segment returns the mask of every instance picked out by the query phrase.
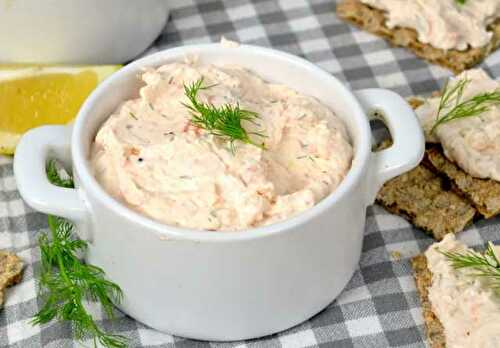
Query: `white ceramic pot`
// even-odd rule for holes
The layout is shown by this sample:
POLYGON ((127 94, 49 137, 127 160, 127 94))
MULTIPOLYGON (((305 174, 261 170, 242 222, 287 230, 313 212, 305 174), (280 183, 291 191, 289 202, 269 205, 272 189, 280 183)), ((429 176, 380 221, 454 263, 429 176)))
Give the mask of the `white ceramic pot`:
POLYGON ((360 257, 367 206, 373 203, 376 192, 385 181, 416 166, 423 156, 424 138, 412 110, 400 96, 387 90, 373 89, 352 92, 331 75, 303 59, 275 50, 250 46, 228 48, 216 43, 175 48, 154 54, 128 65, 101 84, 83 105, 72 129, 62 126, 46 126, 27 132, 18 146, 14 163, 15 176, 20 193, 27 203, 39 211, 66 217, 76 222, 80 237, 91 242, 86 261, 103 268, 111 279, 120 285, 126 295, 120 308, 132 317, 158 330, 185 337, 210 340, 240 340, 271 334, 298 324, 322 310, 340 293, 354 272, 360 257), (161 224, 130 210, 107 194, 98 184, 89 170, 89 149, 99 127, 123 100, 137 96, 140 83, 137 77, 141 68, 184 59, 186 55, 197 55, 202 62, 217 64, 236 63, 249 69, 268 80, 286 85, 308 95, 314 96, 330 107, 346 122, 355 147, 355 155, 351 169, 336 191, 312 208, 297 216, 276 224, 237 232, 208 232, 184 229, 161 224), (394 139, 393 147, 378 153, 371 153, 371 134, 367 115, 373 108, 383 112, 394 139), (46 160, 51 156, 60 158, 72 165, 77 188, 73 190, 50 186, 44 172, 46 160))
POLYGON ((0 63, 41 63, 91 64, 120 63, 130 60, 146 49, 162 30, 168 17, 168 0, 4 0, 0 0, 0 63))

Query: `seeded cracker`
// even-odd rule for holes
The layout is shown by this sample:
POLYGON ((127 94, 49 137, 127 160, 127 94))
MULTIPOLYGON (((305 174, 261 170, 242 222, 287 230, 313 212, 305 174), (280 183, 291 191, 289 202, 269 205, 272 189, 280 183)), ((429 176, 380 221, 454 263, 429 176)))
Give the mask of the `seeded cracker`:
POLYGON ((371 7, 362 3, 358 0, 345 0, 338 4, 336 10, 339 17, 356 25, 364 30, 379 36, 389 41, 392 45, 406 47, 419 57, 431 62, 448 68, 457 74, 465 70, 478 64, 499 47, 500 47, 500 19, 489 25, 489 29, 494 33, 490 43, 484 47, 480 48, 470 48, 464 51, 450 50, 444 50, 435 48, 428 44, 424 44, 418 41, 416 31, 409 28, 403 28, 397 27, 390 30, 385 24, 385 15, 383 11, 371 7))
POLYGON ((23 264, 20 258, 14 254, 4 251, 0 251, 0 308, 4 307, 3 306, 4 295, 3 293, 4 289, 10 286, 18 283, 21 279, 23 264))
POLYGON ((481 179, 473 177, 466 173, 446 158, 438 147, 433 147, 427 150, 427 158, 428 160, 426 164, 430 164, 430 169, 439 173, 447 177, 451 182, 455 191, 470 201, 478 211, 482 215, 487 218, 500 214, 500 183, 496 181, 488 179, 481 179))
POLYGON ((427 260, 425 255, 419 255, 412 259, 412 266, 416 283, 417 290, 419 294, 423 313, 424 321, 426 325, 428 340, 429 338, 431 348, 446 348, 446 340, 443 327, 440 321, 432 310, 431 304, 428 297, 428 290, 432 283, 432 274, 427 266, 427 260))
POLYGON ((462 231, 472 220, 476 212, 469 202, 447 187, 445 180, 434 173, 422 164, 416 168, 389 181, 383 186, 377 196, 377 202, 393 213, 404 217, 417 227, 422 229, 432 235, 435 239, 440 240, 448 233, 456 233, 462 231))

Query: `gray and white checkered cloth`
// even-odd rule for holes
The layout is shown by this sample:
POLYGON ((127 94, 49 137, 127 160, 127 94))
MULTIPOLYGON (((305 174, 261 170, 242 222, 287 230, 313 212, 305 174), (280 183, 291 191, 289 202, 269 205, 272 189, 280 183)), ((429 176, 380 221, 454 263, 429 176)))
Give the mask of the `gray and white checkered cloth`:
MULTIPOLYGON (((221 36, 241 42, 273 47, 301 56, 315 63, 355 89, 370 87, 390 88, 404 96, 426 94, 438 89, 450 72, 436 66, 431 66, 403 49, 390 48, 384 41, 344 23, 335 16, 335 2, 331 0, 168 0, 173 6, 170 20, 161 35, 147 53, 184 44, 219 41, 221 36)), ((310 320, 288 331, 258 340, 230 343, 214 343, 195 341, 174 337, 154 331, 123 315, 111 321, 103 319, 100 323, 107 331, 128 336, 131 347, 373 347, 426 347, 422 314, 411 271, 409 259, 425 250, 432 240, 404 220, 388 213, 374 205, 368 211, 362 257, 357 271, 341 295, 326 309, 310 320), (394 259, 394 251, 401 252, 401 260, 394 259)), ((40 258, 36 234, 47 227, 46 216, 32 210, 23 203, 17 190, 10 158, 0 156, 0 249, 9 249, 19 254, 27 265, 22 282, 7 291, 5 307, 0 312, 0 347, 77 347, 70 324, 55 322, 41 326, 32 326, 28 323, 41 304, 36 295, 36 274, 40 258)), ((500 241, 500 219, 478 222, 459 236, 470 246, 482 245, 486 240, 500 241)), ((482 66, 491 76, 500 77, 500 51, 488 58, 482 66)), ((100 307, 92 305, 92 312, 98 318, 104 318, 100 307)))

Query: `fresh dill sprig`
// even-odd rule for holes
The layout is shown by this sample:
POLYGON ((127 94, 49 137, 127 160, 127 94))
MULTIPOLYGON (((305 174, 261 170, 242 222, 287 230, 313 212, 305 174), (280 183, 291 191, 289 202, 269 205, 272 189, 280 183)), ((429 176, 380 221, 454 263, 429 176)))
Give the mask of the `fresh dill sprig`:
POLYGON ((458 4, 463 5, 465 4, 466 0, 455 0, 458 4))
POLYGON ((431 129, 432 134, 438 126, 444 123, 463 118, 478 116, 490 110, 490 106, 499 105, 500 103, 500 89, 493 92, 481 93, 474 96, 466 100, 462 100, 464 91, 466 87, 471 81, 467 79, 461 79, 452 87, 448 89, 448 84, 444 87, 438 108, 436 120, 431 129), (450 109, 443 116, 442 114, 444 109, 450 109))
POLYGON ((464 253, 454 252, 441 252, 451 263, 455 269, 462 269, 466 268, 474 270, 473 275, 480 277, 488 278, 490 281, 489 285, 498 292, 500 289, 500 261, 495 253, 493 244, 489 242, 483 254, 472 251, 468 251, 464 253))
POLYGON ((203 86, 203 77, 188 85, 184 85, 185 94, 189 100, 190 104, 183 103, 183 105, 189 109, 192 115, 191 122, 200 128, 207 130, 209 133, 222 138, 230 142, 232 151, 234 152, 234 142, 239 141, 257 146, 263 149, 265 148, 263 143, 259 144, 253 141, 249 135, 252 134, 261 137, 266 137, 260 132, 247 132, 242 125, 242 120, 257 125, 256 120, 260 116, 255 112, 240 108, 239 104, 234 105, 226 104, 218 107, 212 104, 199 101, 198 96, 199 91, 208 89, 212 86, 203 86))
POLYGON ((74 184, 72 178, 70 177, 63 179, 59 174, 56 163, 53 159, 47 163, 46 170, 47 177, 50 182, 55 185, 58 186, 66 188, 73 188, 74 184))
MULTIPOLYGON (((42 308, 34 317, 32 321, 33 325, 47 323, 54 319, 71 322, 75 331, 75 337, 79 340, 92 337, 95 348, 98 342, 104 347, 115 348, 121 348, 126 347, 126 340, 123 336, 106 333, 100 328, 86 309, 83 301, 88 300, 101 303, 105 312, 109 318, 114 318, 113 302, 118 303, 122 300, 122 292, 118 285, 105 279, 104 271, 98 267, 83 263, 77 255, 85 251, 88 245, 85 241, 74 238, 72 232, 74 227, 71 222, 62 218, 49 215, 48 219, 50 238, 46 232, 39 237, 39 245, 41 253, 41 274, 39 280, 39 293, 45 302, 42 308)), ((49 181, 55 185, 70 188, 74 187, 72 178, 63 179, 59 176, 55 161, 48 161, 46 170, 49 181)))

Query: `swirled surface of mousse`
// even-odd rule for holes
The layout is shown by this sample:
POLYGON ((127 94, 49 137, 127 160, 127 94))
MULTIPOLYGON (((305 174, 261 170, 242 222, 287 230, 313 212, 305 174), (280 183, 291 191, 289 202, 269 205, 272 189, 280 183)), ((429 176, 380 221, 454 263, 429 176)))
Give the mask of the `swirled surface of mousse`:
POLYGON ((353 151, 345 125, 329 108, 314 98, 300 94, 284 85, 269 83, 242 67, 205 65, 193 62, 168 64, 155 69, 147 69, 142 76, 145 86, 140 89, 140 97, 126 101, 112 114, 99 130, 92 146, 91 163, 96 179, 109 194, 135 211, 166 224, 204 230, 238 230, 269 224, 286 219, 312 207, 336 189, 350 169, 353 151), (194 125, 191 121, 192 115, 184 104, 189 103, 183 86, 201 79, 210 87, 199 92, 200 101, 214 105, 236 105, 258 113, 257 124, 242 122, 255 142, 264 142, 265 148, 236 141, 233 151, 226 140, 194 125), (265 137, 255 136, 252 132, 264 133, 265 137))

